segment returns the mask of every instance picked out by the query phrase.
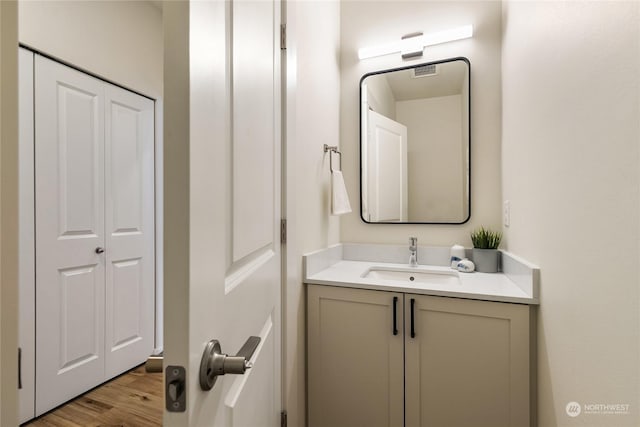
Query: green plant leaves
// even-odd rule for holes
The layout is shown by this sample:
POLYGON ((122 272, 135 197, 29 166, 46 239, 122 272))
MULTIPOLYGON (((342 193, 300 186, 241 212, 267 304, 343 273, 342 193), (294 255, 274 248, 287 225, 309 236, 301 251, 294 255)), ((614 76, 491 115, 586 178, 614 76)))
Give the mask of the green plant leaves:
POLYGON ((475 230, 470 233, 471 238, 474 248, 483 249, 497 249, 501 241, 502 237, 502 232, 492 231, 481 226, 480 228, 475 230))

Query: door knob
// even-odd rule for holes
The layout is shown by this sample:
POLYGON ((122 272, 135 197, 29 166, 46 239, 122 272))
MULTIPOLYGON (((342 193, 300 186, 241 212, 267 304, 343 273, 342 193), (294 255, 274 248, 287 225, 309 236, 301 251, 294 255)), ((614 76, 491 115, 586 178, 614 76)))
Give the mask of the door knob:
POLYGON ((95 253, 97 254, 101 254, 105 251, 104 248, 100 247, 98 247, 95 249, 95 253))
POLYGON ((236 356, 230 356, 222 353, 220 343, 216 340, 212 340, 207 343, 201 361, 199 378, 201 389, 205 391, 212 389, 218 376, 228 374, 244 374, 246 370, 251 368, 252 364, 249 360, 255 351, 260 341, 260 337, 251 336, 239 351, 236 356))

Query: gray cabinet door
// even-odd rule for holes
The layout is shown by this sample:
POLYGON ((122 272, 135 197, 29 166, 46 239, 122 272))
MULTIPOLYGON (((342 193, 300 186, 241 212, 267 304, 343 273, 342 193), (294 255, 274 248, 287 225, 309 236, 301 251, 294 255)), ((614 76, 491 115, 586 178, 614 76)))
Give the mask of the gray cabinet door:
POLYGON ((405 294, 405 392, 406 426, 470 427, 529 426, 529 306, 523 305, 405 294))
POLYGON ((402 293, 397 293, 308 285, 308 375, 309 427, 403 426, 403 380, 403 328, 402 293), (394 297, 396 306, 396 332, 394 336, 394 297))

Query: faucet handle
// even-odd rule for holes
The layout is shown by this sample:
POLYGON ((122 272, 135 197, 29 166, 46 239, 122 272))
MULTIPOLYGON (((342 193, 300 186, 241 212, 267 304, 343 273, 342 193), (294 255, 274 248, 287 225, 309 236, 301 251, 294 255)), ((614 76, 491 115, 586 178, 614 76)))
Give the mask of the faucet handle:
POLYGON ((418 263, 417 262, 417 254, 418 250, 417 243, 417 237, 410 237, 409 240, 410 245, 409 248, 410 255, 409 264, 412 267, 417 267, 418 263))

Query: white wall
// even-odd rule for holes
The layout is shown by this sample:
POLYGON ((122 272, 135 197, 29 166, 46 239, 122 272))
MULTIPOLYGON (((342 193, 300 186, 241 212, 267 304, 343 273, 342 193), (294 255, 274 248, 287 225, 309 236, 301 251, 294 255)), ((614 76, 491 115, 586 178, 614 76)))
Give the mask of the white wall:
POLYGON ((347 242, 405 243, 409 235, 417 236, 421 245, 450 245, 456 242, 470 246, 469 232, 479 225, 500 228, 501 220, 500 128, 501 112, 501 66, 501 3, 493 1, 418 2, 412 1, 343 1, 341 6, 341 142, 343 149, 343 166, 346 183, 354 212, 342 217, 340 240, 347 242), (471 115, 472 199, 471 219, 466 225, 367 225, 360 219, 359 186, 359 79, 368 72, 448 58, 465 56, 471 61, 471 115), (469 23, 474 25, 474 38, 430 47, 419 60, 403 61, 398 54, 358 61, 357 48, 381 44, 400 39, 405 34, 420 30, 426 33, 447 29, 469 23))
POLYGON ((464 188, 463 175, 464 165, 461 161, 463 153, 462 120, 462 95, 452 95, 448 96, 428 98, 396 102, 397 121, 407 126, 408 164, 408 203, 409 219, 429 218, 433 221, 440 222, 447 220, 463 221, 466 215, 461 194, 464 188))
POLYGON ((302 253, 326 247, 339 241, 339 217, 330 216, 330 187, 329 153, 323 153, 323 144, 340 145, 339 127, 340 119, 339 103, 340 85, 339 62, 339 3, 335 1, 319 1, 317 2, 301 2, 297 7, 296 25, 297 83, 295 91, 295 124, 297 128, 295 138, 287 143, 295 145, 297 154, 294 159, 297 166, 295 173, 297 185, 295 193, 300 196, 296 204, 298 221, 302 223, 298 231, 302 253))
POLYGON ((19 38, 20 42, 119 84, 142 93, 153 98, 158 98, 162 96, 163 78, 162 14, 160 10, 147 1, 92 1, 20 0, 19 5, 19 38))
MULTIPOLYGON (((285 329, 284 381, 285 407, 288 412, 288 421, 290 426, 304 426, 306 421, 305 344, 306 331, 305 290, 302 284, 302 254, 329 246, 339 242, 339 217, 330 216, 330 183, 329 154, 323 152, 323 144, 339 145, 340 97, 339 43, 340 37, 340 7, 338 1, 307 1, 303 2, 286 2, 287 40, 287 86, 286 137, 286 216, 288 220, 288 240, 286 248, 285 329)), ((356 203, 352 194, 351 203, 356 203)))
POLYGON ((539 426, 639 426, 640 368, 639 234, 640 48, 640 15, 638 2, 516 2, 505 4, 502 72, 503 76, 503 194, 511 202, 511 226, 504 230, 508 249, 538 264, 541 270, 541 302, 539 310, 538 339, 539 426), (629 415, 603 415, 585 414, 585 404, 613 404, 630 404, 629 415), (582 404, 582 414, 575 418, 568 417, 564 408, 571 400, 582 404))
POLYGON ((387 117, 393 120, 396 120, 396 100, 385 76, 384 75, 370 76, 366 81, 367 89, 367 102, 370 108, 374 111, 387 117))
POLYGON ((0 3, 0 237, 0 405, 0 426, 12 426, 18 424, 17 361, 18 333, 17 323, 18 281, 18 117, 18 93, 17 6, 15 2, 4 1, 0 3))

